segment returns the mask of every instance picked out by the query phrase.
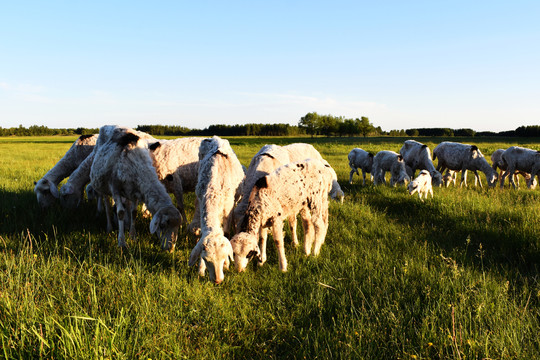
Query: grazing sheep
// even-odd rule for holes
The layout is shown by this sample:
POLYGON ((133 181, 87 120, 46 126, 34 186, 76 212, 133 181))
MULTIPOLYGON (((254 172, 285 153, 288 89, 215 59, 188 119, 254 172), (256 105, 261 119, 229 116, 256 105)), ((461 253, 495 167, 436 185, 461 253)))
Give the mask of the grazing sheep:
POLYGON ((130 203, 135 209, 138 202, 143 202, 152 214, 152 220, 150 224, 150 232, 158 234, 163 249, 172 250, 176 242, 178 230, 181 220, 181 215, 172 202, 163 185, 160 183, 152 163, 146 139, 142 139, 134 130, 119 127, 100 129, 100 139, 104 132, 109 131, 109 140, 99 146, 95 154, 90 173, 91 184, 93 189, 102 195, 112 196, 116 206, 119 226, 118 243, 119 247, 125 247, 124 220, 126 211, 132 214, 130 203))
MULTIPOLYGON (((507 164, 503 161, 502 155, 505 151, 505 149, 498 149, 492 154, 491 158, 492 162, 492 167, 496 172, 499 167, 500 171, 500 178, 502 183, 504 183, 503 176, 504 173, 507 169, 507 164)), ((514 174, 512 174, 513 180, 519 188, 519 179, 518 174, 522 175, 525 179, 528 185, 531 180, 531 176, 530 174, 520 170, 516 170, 514 174)), ((531 188, 536 188, 536 179, 532 179, 531 188)))
POLYGON ((416 178, 409 183, 408 188, 409 194, 412 195, 416 192, 418 193, 419 197, 423 202, 422 197, 423 195, 426 200, 429 193, 433 199, 432 181, 430 173, 428 170, 422 170, 416 178))
POLYGON ((233 208, 241 193, 241 187, 245 176, 243 168, 227 140, 215 136, 209 139, 204 139, 201 143, 199 151, 199 161, 198 180, 195 191, 198 199, 200 215, 194 218, 192 223, 199 219, 201 238, 191 252, 189 260, 189 266, 193 266, 200 257, 199 274, 204 277, 206 267, 208 267, 210 280, 217 284, 221 283, 224 278, 223 268, 228 269, 229 261, 233 259, 233 250, 229 241, 226 237, 231 229, 233 208))
MULTIPOLYGON (((308 158, 317 159, 323 162, 332 177, 332 188, 329 194, 331 198, 342 202, 344 195, 337 180, 337 175, 328 163, 312 145, 303 143, 295 143, 284 146, 272 145, 266 145, 262 147, 252 159, 247 171, 241 200, 234 210, 234 219, 236 232, 240 231, 240 225, 242 224, 248 205, 249 197, 254 185, 260 178, 269 174, 281 166, 291 162, 295 162, 304 160, 308 158)), ((296 227, 297 221, 296 216, 291 216, 288 220, 292 235, 292 239, 294 246, 298 246, 298 239, 296 231, 296 227)), ((265 254, 265 250, 268 229, 262 226, 260 235, 261 247, 261 251, 265 254)))
POLYGON ((413 178, 417 169, 424 170, 428 170, 432 179, 434 186, 440 186, 442 182, 442 177, 441 173, 437 171, 432 161, 430 150, 427 145, 421 143, 414 140, 406 140, 401 148, 399 152, 402 156, 406 165, 411 171, 407 174, 412 178, 413 178))
MULTIPOLYGON (((504 185, 504 180, 509 175, 514 174, 518 171, 530 174, 530 178, 527 182, 528 189, 533 189, 536 185, 535 179, 537 176, 540 182, 540 152, 535 150, 516 146, 512 146, 505 150, 502 155, 502 158, 507 168, 501 178, 501 189, 504 185)), ((516 186, 512 176, 509 179, 515 190, 516 186)))
MULTIPOLYGON (((235 255, 235 263, 238 270, 243 271, 249 259, 257 253, 257 239, 261 227, 273 229, 273 238, 277 248, 280 271, 287 272, 287 261, 284 249, 283 221, 300 213, 304 228, 304 249, 307 256, 313 251, 314 256, 318 255, 325 238, 328 226, 328 194, 332 185, 332 177, 323 163, 315 159, 308 159, 300 162, 290 163, 282 166, 270 174, 259 179, 254 186, 249 198, 247 213, 239 233, 234 236, 231 240, 235 255)), ((266 259, 265 247, 260 249, 262 258, 266 259)))
POLYGON ((151 151, 152 160, 159 179, 165 186, 168 192, 175 195, 177 206, 181 213, 185 222, 187 220, 185 212, 183 196, 185 193, 194 192, 197 183, 199 160, 198 154, 200 145, 203 138, 190 137, 171 140, 161 140, 157 141, 149 147, 151 151))
POLYGON ((386 171, 390 171, 391 174, 390 185, 394 186, 397 184, 405 184, 410 182, 410 178, 406 170, 405 163, 403 160, 402 156, 395 152, 383 150, 379 152, 374 156, 373 167, 374 184, 377 185, 381 183, 386 184, 385 175, 386 171))
POLYGON ((72 145, 62 158, 56 163, 54 167, 47 172, 40 180, 34 183, 35 186, 34 191, 36 194, 38 203, 43 209, 51 206, 59 196, 59 193, 57 187, 60 182, 71 174, 85 159, 93 150, 94 146, 96 143, 98 135, 81 135, 72 145))
MULTIPOLYGON (((70 176, 67 182, 61 187, 59 192, 60 196, 60 201, 63 206, 67 208, 76 208, 82 201, 85 186, 90 182, 90 172, 94 157, 99 147, 108 141, 116 129, 122 129, 127 130, 128 128, 117 126, 119 125, 105 125, 100 130, 100 137, 97 138, 95 145, 92 151, 70 176)), ((129 130, 148 142, 158 142, 155 138, 145 133, 131 129, 129 130)), ((108 219, 108 231, 112 231, 112 223, 110 219, 108 219)))
POLYGON ((443 182, 445 185, 445 187, 448 187, 452 182, 455 187, 456 180, 456 176, 457 172, 449 169, 447 169, 443 176, 443 182))
POLYGON ((433 158, 438 160, 437 170, 441 172, 447 169, 458 171, 462 171, 460 186, 467 185, 466 180, 467 170, 473 171, 475 175, 475 186, 478 181, 483 188, 480 178, 478 174, 478 170, 482 171, 486 176, 487 184, 491 187, 495 186, 498 176, 496 171, 492 168, 476 145, 472 145, 450 142, 441 142, 433 151, 433 158))
MULTIPOLYGON (((359 148, 353 148, 348 155, 349 165, 351 169, 349 178, 349 182, 351 185, 354 173, 360 176, 358 169, 362 170, 363 183, 361 184, 365 185, 366 173, 370 173, 370 175, 372 171, 373 161, 374 155, 371 153, 359 148)), ((371 175, 371 180, 373 177, 371 175)))

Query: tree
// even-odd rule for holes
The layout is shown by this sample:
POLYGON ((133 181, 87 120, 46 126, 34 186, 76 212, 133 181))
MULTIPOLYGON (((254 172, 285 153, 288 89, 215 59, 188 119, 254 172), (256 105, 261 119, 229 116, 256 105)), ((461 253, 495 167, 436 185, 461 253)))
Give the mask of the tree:
POLYGON ((358 133, 362 134, 365 137, 375 130, 374 125, 370 123, 368 118, 366 117, 361 117, 361 119, 356 119, 355 121, 357 125, 358 131, 358 133))
POLYGON ((309 134, 313 137, 316 133, 318 129, 320 120, 320 116, 315 112, 311 113, 309 113, 300 119, 298 126, 305 129, 307 134, 309 134))

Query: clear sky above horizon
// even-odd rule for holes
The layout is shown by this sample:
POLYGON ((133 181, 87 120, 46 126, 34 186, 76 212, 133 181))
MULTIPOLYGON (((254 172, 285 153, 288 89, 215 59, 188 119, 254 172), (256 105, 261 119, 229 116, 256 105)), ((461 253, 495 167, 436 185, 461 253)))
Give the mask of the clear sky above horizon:
POLYGON ((430 127, 471 128, 478 131, 510 130, 522 125, 540 125, 540 2, 536 1, 308 1, 56 1, 4 1, 0 13, 0 127, 43 125, 53 128, 99 127, 106 124, 133 126, 147 124, 176 125, 201 129, 213 124, 282 123, 296 124, 308 112, 353 118, 367 116, 373 124, 385 130, 430 127))

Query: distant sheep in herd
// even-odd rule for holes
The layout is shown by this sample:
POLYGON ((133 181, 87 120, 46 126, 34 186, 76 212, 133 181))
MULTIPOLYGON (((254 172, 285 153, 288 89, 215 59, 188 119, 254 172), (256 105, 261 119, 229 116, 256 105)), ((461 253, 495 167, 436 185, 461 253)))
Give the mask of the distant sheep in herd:
POLYGON ((462 175, 460 185, 463 186, 463 185, 467 186, 466 182, 467 170, 473 171, 475 175, 475 186, 478 181, 481 187, 483 187, 478 174, 478 170, 482 171, 486 176, 488 186, 492 187, 496 185, 497 177, 498 179, 497 172, 490 166, 485 158, 476 145, 472 145, 450 142, 441 142, 433 151, 433 158, 439 160, 437 170, 441 172, 447 169, 458 171, 462 171, 462 175))
POLYGON ((502 157, 504 164, 508 167, 501 178, 501 189, 504 185, 504 179, 510 175, 509 181, 515 189, 517 185, 514 183, 513 176, 516 172, 521 172, 529 174, 530 177, 527 183, 528 188, 534 188, 536 184, 535 179, 537 176, 540 182, 540 152, 535 150, 525 148, 516 146, 511 146, 502 153, 502 157))
POLYGON ((411 181, 406 169, 402 156, 395 152, 383 150, 379 152, 374 156, 373 165, 374 184, 376 185, 381 183, 386 184, 385 175, 388 170, 391 174, 390 183, 391 187, 397 184, 405 184, 411 181))
POLYGON ((409 194, 412 195, 415 193, 418 193, 420 199, 424 198, 427 199, 428 194, 431 194, 431 197, 433 197, 432 182, 431 176, 429 170, 422 170, 419 174, 414 180, 409 183, 408 188, 409 194))
MULTIPOLYGON (((501 169, 500 175, 501 183, 501 189, 504 184, 504 180, 506 176, 503 177, 504 173, 508 170, 508 164, 503 160, 502 155, 507 150, 503 149, 499 149, 492 153, 491 159, 492 161, 492 166, 495 171, 497 171, 497 168, 501 169)), ((511 176, 519 188, 519 181, 518 174, 522 175, 525 179, 528 187, 534 189, 537 184, 536 179, 531 177, 531 174, 521 170, 516 169, 515 173, 511 175, 511 176)), ((515 148, 511 148, 512 153, 515 148)))
POLYGON ((442 182, 442 177, 441 172, 437 171, 432 161, 430 150, 428 146, 414 140, 406 140, 401 148, 399 152, 405 162, 408 172, 408 174, 412 179, 417 169, 423 170, 427 170, 429 173, 435 186, 440 186, 442 182))
MULTIPOLYGON (((370 174, 372 173, 373 161, 374 155, 360 148, 353 148, 348 155, 349 165, 351 169, 349 176, 349 182, 351 185, 354 173, 359 174, 358 169, 362 169, 362 174, 363 180, 362 184, 365 185, 366 173, 370 174)), ((373 176, 370 177, 373 178, 373 176)))
MULTIPOLYGON (((199 261, 199 273, 202 277, 208 268, 210 280, 218 284, 224 280, 224 270, 234 261, 239 272, 244 271, 250 259, 257 258, 259 265, 265 264, 267 234, 271 229, 277 251, 280 270, 287 271, 288 266, 284 248, 284 221, 288 219, 294 247, 299 245, 296 229, 297 215, 301 216, 304 233, 304 253, 318 255, 325 239, 328 227, 328 196, 342 202, 344 197, 336 172, 312 145, 299 143, 284 146, 265 145, 256 153, 247 169, 241 164, 228 141, 215 136, 211 138, 183 138, 171 140, 159 140, 145 133, 124 127, 109 125, 101 127, 99 135, 80 136, 57 164, 35 183, 34 191, 41 208, 50 207, 58 197, 64 208, 75 208, 81 203, 86 185, 88 197, 112 197, 116 208, 118 223, 118 246, 126 246, 124 226, 131 217, 130 236, 135 237, 135 212, 139 203, 144 204, 152 215, 149 232, 158 234, 163 249, 173 251, 181 224, 186 222, 184 193, 196 191, 195 214, 189 228, 199 239, 191 252, 188 264, 192 266, 199 261), (176 208, 167 192, 174 194, 177 204, 176 208), (67 182, 58 190, 59 183, 67 177, 67 182)), ((386 150, 373 154, 360 148, 353 148, 348 155, 350 185, 354 174, 362 170, 363 186, 367 174, 371 174, 375 185, 386 183, 385 174, 391 172, 390 185, 406 184, 409 195, 417 194, 422 201, 433 194, 433 186, 455 184, 456 173, 462 171, 461 186, 466 183, 466 170, 475 172, 475 184, 480 180, 478 171, 484 172, 489 187, 495 186, 500 168, 500 187, 508 175, 512 186, 516 188, 514 177, 519 173, 526 178, 528 188, 534 188, 540 178, 540 151, 514 146, 493 152, 490 166, 477 146, 444 141, 433 149, 433 160, 428 146, 413 140, 406 140, 398 153, 386 150), (422 171, 411 181, 417 169, 422 171), (438 159, 437 167, 432 163, 438 159)), ((107 215, 107 231, 113 231, 110 201, 103 201, 107 215)))

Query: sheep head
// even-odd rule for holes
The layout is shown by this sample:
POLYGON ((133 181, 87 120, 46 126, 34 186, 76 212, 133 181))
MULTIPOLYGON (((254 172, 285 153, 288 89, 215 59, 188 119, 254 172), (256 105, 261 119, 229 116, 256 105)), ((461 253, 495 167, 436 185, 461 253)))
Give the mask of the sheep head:
POLYGON ((232 246, 234 254, 235 267, 237 271, 242 272, 246 269, 247 265, 251 258, 260 256, 260 250, 258 245, 257 236, 246 232, 242 232, 237 234, 232 238, 230 242, 232 246))
POLYGON ((172 251, 176 243, 178 232, 182 217, 178 209, 171 205, 160 209, 154 214, 150 226, 150 231, 152 234, 156 233, 160 239, 162 249, 172 251))
POLYGON ((435 170, 430 174, 432 178, 432 185, 438 187, 442 185, 443 181, 443 177, 441 173, 439 171, 435 170))
POLYGON ((36 194, 38 203, 43 209, 50 207, 59 197, 59 193, 56 185, 50 180, 43 178, 36 182, 35 181, 35 186, 34 191, 36 194))
MULTIPOLYGON (((219 285, 224 279, 224 268, 228 270, 230 261, 233 260, 233 249, 229 240, 221 233, 217 232, 218 233, 210 233, 202 237, 192 251, 189 260, 189 266, 193 266, 197 261, 200 258, 204 265, 208 269, 210 280, 219 285)), ((200 275, 204 275, 204 267, 201 266, 202 272, 200 275)))
POLYGON ((73 209, 78 207, 80 203, 82 196, 82 192, 75 192, 75 190, 71 184, 67 184, 62 186, 60 190, 60 202, 62 206, 69 209, 73 209))

